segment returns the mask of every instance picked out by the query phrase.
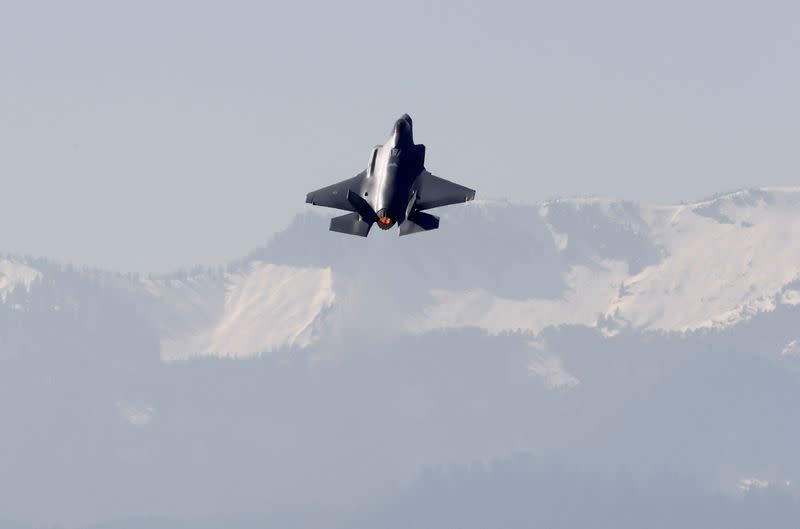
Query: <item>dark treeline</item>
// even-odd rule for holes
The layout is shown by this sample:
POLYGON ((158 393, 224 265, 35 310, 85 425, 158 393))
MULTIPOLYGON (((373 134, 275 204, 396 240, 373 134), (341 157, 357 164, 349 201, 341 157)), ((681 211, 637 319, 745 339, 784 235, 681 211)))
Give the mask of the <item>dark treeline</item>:
MULTIPOLYGON (((0 381, 3 434, 0 440, 0 512, 4 518, 84 526, 92 520, 126 519, 133 514, 156 516, 165 527, 191 527, 163 520, 211 520, 223 513, 247 513, 247 520, 267 520, 299 500, 324 513, 351 504, 345 526, 402 526, 395 519, 420 527, 428 514, 438 527, 486 527, 488 517, 512 511, 506 527, 522 526, 526 519, 554 525, 562 508, 568 511, 564 527, 611 527, 615 525, 589 525, 576 506, 585 502, 604 524, 618 523, 610 506, 627 504, 633 528, 657 505, 695 505, 658 516, 689 528, 694 515, 742 519, 770 504, 776 521, 794 514, 793 487, 777 487, 800 476, 796 447, 800 441, 800 425, 788 419, 785 406, 800 399, 800 386, 789 359, 767 354, 773 347, 761 339, 773 324, 765 319, 730 335, 620 335, 610 338, 590 329, 562 328, 546 332, 534 346, 530 336, 513 333, 493 337, 476 330, 440 332, 418 336, 372 337, 274 353, 254 360, 202 359, 166 365, 157 360, 157 344, 128 341, 87 325, 83 335, 58 334, 58 325, 33 348, 3 359, 0 381), (553 354, 579 383, 558 388, 527 370, 530 364, 553 354), (737 499, 738 480, 755 476, 778 486, 737 499), (508 458, 519 452, 536 454, 536 460, 508 458), (458 466, 488 458, 499 463, 458 466), (422 466, 437 469, 415 477, 422 466), (692 476, 690 484, 670 476, 692 476)), ((317 527, 315 517, 294 515, 299 527, 317 527)), ((122 309, 102 313, 108 318, 132 316, 122 309)), ((772 315, 775 324, 792 314, 780 311, 772 315)))
MULTIPOLYGON (((794 529, 800 519, 800 502, 780 487, 770 487, 729 496, 707 489, 693 479, 665 472, 633 474, 625 471, 614 472, 604 468, 581 468, 541 461, 528 456, 515 456, 487 464, 480 463, 425 470, 407 487, 353 511, 283 513, 260 517, 214 516, 203 519, 174 519, 159 517, 134 517, 83 526, 77 529, 263 529, 277 527, 288 529, 348 529, 430 527, 445 529, 484 529, 488 528, 521 529, 544 527, 552 529, 706 529, 716 527, 731 529, 794 529)), ((56 526, 39 526, 0 521, 0 529, 61 529, 56 526)))

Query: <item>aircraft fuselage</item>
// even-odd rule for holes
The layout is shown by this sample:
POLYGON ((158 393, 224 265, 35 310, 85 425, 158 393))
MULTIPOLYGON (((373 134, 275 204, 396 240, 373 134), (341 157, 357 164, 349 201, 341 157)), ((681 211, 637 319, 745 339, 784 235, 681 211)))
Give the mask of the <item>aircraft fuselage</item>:
POLYGON ((413 206, 413 190, 415 179, 424 169, 425 148, 421 145, 415 145, 413 141, 413 131, 411 118, 406 114, 396 121, 391 136, 385 144, 373 147, 361 195, 378 215, 378 226, 383 229, 389 229, 397 222, 402 223, 413 206))

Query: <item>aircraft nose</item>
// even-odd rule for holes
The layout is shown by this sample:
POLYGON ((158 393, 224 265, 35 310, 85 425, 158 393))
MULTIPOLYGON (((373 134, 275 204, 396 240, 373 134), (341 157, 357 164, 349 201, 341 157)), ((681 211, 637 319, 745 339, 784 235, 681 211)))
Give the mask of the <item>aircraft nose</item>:
POLYGON ((412 128, 410 117, 406 114, 395 122, 393 130, 394 140, 398 145, 406 146, 413 143, 412 128))

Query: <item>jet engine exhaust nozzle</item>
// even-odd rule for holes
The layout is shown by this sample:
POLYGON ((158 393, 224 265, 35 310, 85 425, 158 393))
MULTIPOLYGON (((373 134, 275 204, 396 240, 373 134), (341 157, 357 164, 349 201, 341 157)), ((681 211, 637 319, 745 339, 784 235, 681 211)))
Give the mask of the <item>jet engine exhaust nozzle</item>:
POLYGON ((386 209, 381 209, 377 214, 378 219, 377 223, 379 227, 384 230, 388 230, 394 225, 396 221, 389 213, 386 209))

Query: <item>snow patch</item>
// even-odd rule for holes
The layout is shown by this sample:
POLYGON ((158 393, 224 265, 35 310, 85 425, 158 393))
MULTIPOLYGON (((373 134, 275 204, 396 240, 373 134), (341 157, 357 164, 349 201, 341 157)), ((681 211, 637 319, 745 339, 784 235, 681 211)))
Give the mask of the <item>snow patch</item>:
POLYGON ((572 388, 580 384, 580 380, 565 369, 562 364, 560 358, 553 356, 544 356, 531 361, 528 366, 528 371, 529 375, 541 378, 549 389, 567 389, 572 388))
POLYGON ((781 295, 780 300, 781 304, 786 305, 792 305, 790 306, 800 305, 800 290, 790 289, 786 289, 781 295))
POLYGON ((41 273, 37 270, 24 264, 6 259, 0 260, 0 301, 5 302, 8 296, 17 285, 22 285, 29 290, 33 282, 41 278, 41 273))
POLYGON ((746 493, 754 490, 758 490, 767 488, 770 484, 770 482, 766 480, 757 478, 741 478, 738 483, 738 489, 742 492, 746 493))
POLYGON ((496 296, 484 290, 461 292, 435 289, 430 292, 435 301, 423 309, 422 315, 410 318, 408 326, 409 331, 419 333, 441 328, 479 327, 493 334, 509 331, 527 331, 537 333, 549 326, 564 324, 596 325, 598 318, 618 295, 627 271, 627 264, 619 261, 601 261, 595 269, 584 266, 573 266, 563 277, 568 289, 561 298, 553 299, 534 298, 523 300, 508 299, 496 296))
POLYGON ((124 401, 119 401, 116 403, 117 411, 122 419, 132 426, 137 427, 143 427, 149 424, 155 414, 155 408, 149 405, 135 404, 124 401))
POLYGON ((800 357, 800 340, 792 340, 781 350, 781 355, 785 357, 800 357))

